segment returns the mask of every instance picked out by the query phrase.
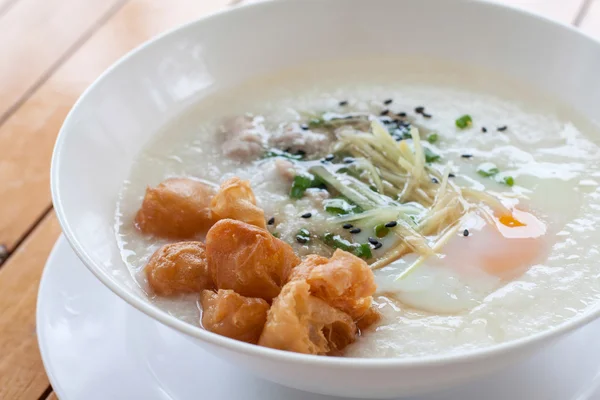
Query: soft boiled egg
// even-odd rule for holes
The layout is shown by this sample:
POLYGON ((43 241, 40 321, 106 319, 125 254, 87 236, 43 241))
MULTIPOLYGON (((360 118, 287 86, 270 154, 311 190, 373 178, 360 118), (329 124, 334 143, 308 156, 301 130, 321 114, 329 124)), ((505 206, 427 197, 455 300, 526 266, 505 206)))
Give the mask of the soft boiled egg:
POLYGON ((380 294, 389 294, 408 306, 434 313, 455 313, 470 309, 478 305, 491 293, 506 282, 523 274, 529 268, 542 260, 549 247, 545 236, 546 230, 544 223, 528 212, 514 209, 511 214, 491 217, 480 212, 473 212, 466 215, 461 222, 459 230, 439 249, 437 257, 426 258, 418 267, 406 274, 401 273, 418 259, 416 254, 409 254, 396 262, 376 272, 376 279, 380 294))

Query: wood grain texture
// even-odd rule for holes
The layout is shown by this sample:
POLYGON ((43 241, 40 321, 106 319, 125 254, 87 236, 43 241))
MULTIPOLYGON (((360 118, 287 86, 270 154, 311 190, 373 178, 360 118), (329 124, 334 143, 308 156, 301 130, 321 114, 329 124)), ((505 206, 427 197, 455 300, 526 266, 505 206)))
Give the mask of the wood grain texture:
POLYGON ((591 4, 582 22, 581 27, 582 30, 600 40, 600 0, 594 0, 591 4))
POLYGON ((2 154, 0 161, 0 182, 8 183, 0 186, 0 244, 12 249, 22 235, 50 204, 49 181, 49 168, 54 141, 63 120, 79 95, 103 71, 125 53, 158 33, 222 7, 226 4, 226 0, 199 1, 195 0, 179 0, 166 2, 161 0, 131 0, 104 25, 31 96, 0 128, 0 149, 10 149, 2 154))
POLYGON ((19 247, 0 270, 0 356, 0 399, 12 400, 17 399, 36 400, 42 395, 49 385, 39 353, 35 328, 35 307, 40 276, 49 253, 60 232, 59 225, 54 214, 49 213, 27 239, 19 247))
POLYGON ((572 23, 576 16, 584 0, 496 0, 496 2, 510 5, 548 17, 566 23, 572 23))
POLYGON ((20 0, 7 10, 0 21, 0 53, 3 59, 11 62, 0 62, 0 85, 2 92, 0 99, 0 122, 4 119, 7 112, 30 92, 61 60, 67 54, 102 20, 121 0, 20 0))

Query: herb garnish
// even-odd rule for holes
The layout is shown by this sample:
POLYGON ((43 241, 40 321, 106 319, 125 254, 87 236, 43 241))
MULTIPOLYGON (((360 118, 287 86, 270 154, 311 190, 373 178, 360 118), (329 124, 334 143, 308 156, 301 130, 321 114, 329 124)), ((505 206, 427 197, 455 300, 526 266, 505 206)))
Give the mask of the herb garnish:
POLYGON ((512 187, 514 184, 514 178, 511 176, 506 176, 503 178, 503 182, 510 187, 512 187))
POLYGON ((303 228, 301 229, 300 229, 296 235, 296 241, 302 244, 305 244, 309 242, 310 240, 310 233, 307 229, 303 228))
POLYGON ((478 174, 484 177, 490 177, 495 175, 499 173, 500 172, 496 165, 488 162, 489 163, 484 163, 478 166, 477 170, 478 174))
POLYGON ((305 192, 309 188, 315 188, 323 186, 323 181, 317 177, 307 173, 303 173, 295 176, 291 188, 290 193, 290 197, 294 199, 298 199, 302 198, 305 192))
POLYGON ((433 144, 437 142, 439 138, 439 135, 437 133, 433 133, 429 135, 426 140, 430 143, 433 144))
POLYGON ((470 115, 463 115, 455 121, 456 126, 461 129, 465 129, 471 126, 472 124, 472 119, 470 115))
POLYGON ((427 163, 431 163, 436 161, 440 159, 441 158, 440 155, 437 154, 433 152, 433 151, 426 147, 424 147, 424 151, 425 159, 427 163))
POLYGON ((323 242, 327 245, 333 248, 337 249, 341 249, 349 252, 361 258, 368 259, 372 257, 371 249, 369 244, 352 243, 338 235, 331 233, 326 233, 323 237, 323 242))

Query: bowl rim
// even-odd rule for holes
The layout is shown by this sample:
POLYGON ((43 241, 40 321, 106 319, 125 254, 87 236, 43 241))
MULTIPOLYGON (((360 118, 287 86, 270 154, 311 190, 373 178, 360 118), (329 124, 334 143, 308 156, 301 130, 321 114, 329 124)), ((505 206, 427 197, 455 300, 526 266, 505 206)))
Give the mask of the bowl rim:
MULTIPOLYGON (((303 354, 268 348, 239 341, 216 334, 185 322, 148 303, 124 288, 113 283, 107 274, 97 266, 78 239, 65 214, 59 188, 59 173, 62 150, 75 115, 90 93, 116 69, 140 52, 150 46, 194 25, 250 9, 259 9, 300 1, 319 2, 323 0, 261 0, 218 10, 168 30, 147 40, 118 59, 88 86, 75 102, 60 128, 52 155, 50 173, 52 202, 65 238, 83 264, 111 291, 136 309, 167 326, 191 337, 228 350, 256 357, 273 359, 277 361, 340 367, 353 370, 365 368, 387 368, 391 367, 412 369, 420 367, 430 367, 472 362, 504 353, 515 352, 528 346, 545 342, 563 335, 600 317, 600 302, 585 311, 570 318, 556 326, 528 336, 494 345, 452 353, 437 355, 382 358, 330 357, 303 354)), ((540 21, 567 34, 573 34, 581 40, 588 40, 600 51, 600 41, 572 25, 510 5, 497 3, 492 0, 450 0, 457 3, 472 4, 476 6, 507 10, 525 17, 540 21)), ((426 0, 434 3, 449 0, 426 0)))

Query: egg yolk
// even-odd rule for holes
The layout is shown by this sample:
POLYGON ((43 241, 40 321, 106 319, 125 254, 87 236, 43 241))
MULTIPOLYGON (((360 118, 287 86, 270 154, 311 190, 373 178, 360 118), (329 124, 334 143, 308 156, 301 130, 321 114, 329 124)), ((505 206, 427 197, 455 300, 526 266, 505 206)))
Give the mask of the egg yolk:
POLYGON ((461 230, 461 236, 450 240, 444 248, 445 263, 462 270, 466 273, 470 271, 474 273, 479 270, 504 280, 514 279, 523 274, 529 268, 542 260, 548 247, 545 240, 546 227, 544 223, 528 212, 514 209, 511 215, 503 215, 495 218, 495 224, 491 224, 480 216, 467 220, 468 237, 461 230))
POLYGON ((514 209, 510 215, 503 215, 498 218, 496 224, 497 228, 502 235, 507 238, 537 238, 544 235, 546 232, 546 228, 543 222, 542 222, 533 215, 527 212, 516 209, 514 209))
POLYGON ((511 214, 507 214, 509 215, 502 215, 498 220, 501 224, 506 226, 509 227, 519 227, 527 225, 518 220, 514 218, 515 217, 511 214))

